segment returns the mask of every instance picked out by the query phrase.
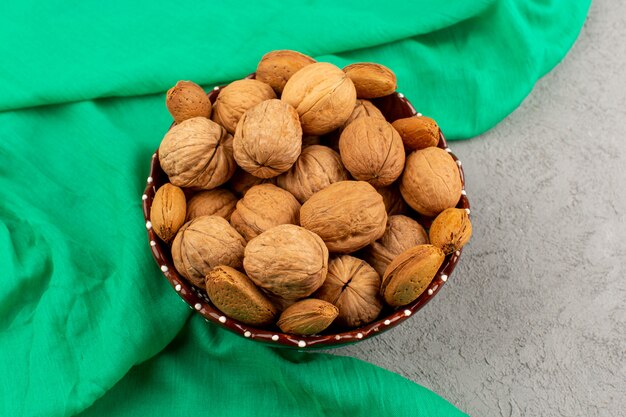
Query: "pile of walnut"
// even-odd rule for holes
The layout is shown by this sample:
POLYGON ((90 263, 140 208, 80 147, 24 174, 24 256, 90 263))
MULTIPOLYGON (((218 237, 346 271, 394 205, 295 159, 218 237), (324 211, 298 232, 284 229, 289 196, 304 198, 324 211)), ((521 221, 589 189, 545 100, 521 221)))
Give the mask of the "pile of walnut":
POLYGON ((437 147, 440 129, 431 118, 418 116, 397 120, 390 124, 369 99, 390 95, 396 90, 396 77, 387 67, 372 63, 357 63, 341 69, 293 51, 273 51, 264 56, 258 66, 255 79, 236 80, 221 90, 213 106, 201 86, 182 80, 167 93, 166 104, 176 123, 164 137, 158 151, 161 167, 171 181, 157 190, 151 209, 151 222, 157 235, 170 245, 176 270, 192 284, 206 291, 212 303, 228 317, 253 326, 277 326, 285 333, 308 335, 320 333, 332 324, 337 329, 358 327, 377 319, 385 303, 394 309, 412 302, 428 287, 447 255, 461 248, 471 236, 471 225, 466 210, 456 209, 463 188, 456 163, 448 153, 437 147), (411 212, 435 218, 428 232, 410 216, 411 212))

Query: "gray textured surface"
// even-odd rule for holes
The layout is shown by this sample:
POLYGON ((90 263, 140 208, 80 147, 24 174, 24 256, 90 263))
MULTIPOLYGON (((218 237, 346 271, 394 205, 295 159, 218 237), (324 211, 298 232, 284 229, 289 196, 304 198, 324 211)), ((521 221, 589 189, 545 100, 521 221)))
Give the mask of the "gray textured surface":
POLYGON ((358 357, 398 373, 437 392, 472 416, 585 416, 626 416, 626 275, 626 1, 595 2, 577 44, 559 67, 542 79, 521 107, 493 130, 471 141, 452 143, 451 147, 463 162, 468 181, 467 189, 472 205, 474 236, 449 282, 430 304, 401 326, 382 335, 332 353, 358 357))

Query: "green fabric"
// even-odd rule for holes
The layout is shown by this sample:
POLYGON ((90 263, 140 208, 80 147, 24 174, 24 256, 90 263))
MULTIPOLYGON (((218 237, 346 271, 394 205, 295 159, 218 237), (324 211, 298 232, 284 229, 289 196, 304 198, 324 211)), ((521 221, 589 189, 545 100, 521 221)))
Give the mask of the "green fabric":
POLYGON ((397 72, 400 90, 425 114, 435 117, 450 138, 467 138, 486 131, 516 107, 539 78, 559 62, 573 42, 585 18, 589 0, 490 0, 315 2, 155 2, 29 1, 0 3, 0 268, 3 277, 0 293, 0 416, 142 415, 298 415, 457 416, 463 414, 431 392, 396 375, 353 359, 272 349, 238 337, 205 322, 186 307, 168 285, 149 254, 140 201, 151 157, 171 120, 163 105, 164 91, 178 79, 192 79, 208 87, 252 72, 261 54, 272 49, 293 48, 339 65, 362 60, 382 62, 397 72))
POLYGON ((175 414, 182 416, 206 415, 215 416, 397 416, 441 416, 458 417, 466 415, 454 409, 444 400, 425 389, 401 377, 354 359, 317 354, 307 354, 285 349, 260 348, 254 344, 242 342, 240 337, 199 320, 192 320, 183 332, 156 358, 132 369, 130 373, 104 397, 83 413, 82 417, 102 416, 110 413, 116 416, 148 416, 171 415, 163 412, 165 401, 175 401, 175 414), (134 393, 132 402, 119 401, 130 393, 134 393), (208 359, 213 359, 209 366, 199 365, 208 359), (161 397, 162 401, 155 401, 155 397, 161 397))

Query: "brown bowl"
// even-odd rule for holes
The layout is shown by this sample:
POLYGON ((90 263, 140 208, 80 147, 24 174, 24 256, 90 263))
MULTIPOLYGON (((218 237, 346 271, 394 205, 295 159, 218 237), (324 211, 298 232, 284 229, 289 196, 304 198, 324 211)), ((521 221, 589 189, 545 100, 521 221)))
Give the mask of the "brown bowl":
MULTIPOLYGON (((205 291, 198 289, 177 273, 172 261, 169 245, 160 240, 153 231, 150 220, 150 209, 156 190, 170 180, 160 167, 158 153, 153 154, 146 187, 142 197, 144 214, 149 240, 149 247, 154 258, 163 273, 173 288, 185 302, 208 322, 212 322, 243 337, 274 346, 301 349, 329 348, 354 343, 382 333, 400 324, 418 311, 438 293, 453 271, 461 255, 461 251, 448 255, 429 287, 420 297, 411 303, 397 310, 385 309, 377 320, 367 325, 347 331, 309 336, 298 336, 282 333, 278 328, 270 329, 258 328, 244 324, 228 317, 212 305, 205 291)), ((402 93, 395 93, 388 96, 372 100, 390 122, 400 118, 413 116, 418 113, 402 93)), ((464 188, 464 175, 461 163, 451 151, 442 132, 438 147, 448 151, 457 164, 464 188)), ((456 207, 469 210, 469 202, 463 187, 462 195, 456 207)), ((215 102, 221 87, 216 87, 208 94, 211 102, 215 102)), ((415 216, 424 227, 429 227, 432 219, 415 216)))

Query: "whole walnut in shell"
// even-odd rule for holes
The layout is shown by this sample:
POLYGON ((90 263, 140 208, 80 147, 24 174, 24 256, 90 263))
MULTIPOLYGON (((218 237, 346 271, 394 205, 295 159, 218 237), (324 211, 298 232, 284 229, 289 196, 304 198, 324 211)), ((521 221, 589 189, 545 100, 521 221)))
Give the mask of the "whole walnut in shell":
POLYGON ((389 186, 376 189, 378 193, 382 196, 388 215, 404 214, 408 211, 408 207, 402 196, 398 187, 397 182, 389 186))
POLYGON ((300 203, 303 203, 315 193, 336 182, 346 180, 350 177, 347 171, 343 166, 339 154, 326 146, 316 145, 312 145, 303 149, 299 158, 289 171, 277 177, 277 185, 288 191, 296 197, 300 203))
POLYGON ((294 225, 287 224, 277 226, 264 232, 251 240, 245 248, 243 266, 248 276, 257 286, 286 300, 303 298, 311 294, 322 285, 326 277, 328 265, 328 251, 322 240, 315 234, 301 227, 294 225))
POLYGON ((421 225, 414 220, 406 216, 400 215, 394 215, 389 217, 386 230, 382 237, 364 249, 364 259, 377 271, 380 276, 383 276, 387 267, 396 257, 409 248, 429 242, 427 233, 421 225))
POLYGON ((321 288, 315 293, 314 297, 330 302, 340 310, 336 321, 339 325, 347 327, 358 327, 369 323, 377 318, 383 307, 382 299, 379 294, 381 279, 377 272, 363 260, 348 255, 344 255, 332 259, 329 263, 327 278, 321 288))
POLYGON ((228 190, 220 188, 203 191, 196 193, 189 201, 187 205, 187 212, 186 221, 202 216, 213 215, 219 216, 229 220, 238 200, 234 194, 228 190))
POLYGON ((264 55, 258 65, 256 71, 256 79, 266 83, 272 87, 277 94, 282 93, 285 85, 292 75, 304 67, 316 62, 313 58, 296 51, 288 50, 275 50, 264 55))
POLYGON ((224 218, 216 216, 202 216, 188 222, 179 230, 172 245, 172 258, 177 271, 194 285, 201 288, 205 288, 205 277, 212 268, 221 265, 229 266, 236 269, 241 267, 246 241, 224 218))
POLYGON ((274 177, 288 170, 294 163, 300 154, 302 147, 302 132, 296 111, 289 105, 279 100, 267 100, 247 110, 241 118, 237 126, 233 144, 234 156, 240 167, 259 178, 269 178, 274 177))
POLYGON ((296 72, 285 85, 281 99, 295 108, 300 118, 304 134, 311 135, 321 135, 329 132, 343 125, 353 111, 356 98, 356 91, 352 82, 342 70, 332 64, 320 62, 308 65, 296 72))
POLYGON ((462 185, 458 168, 452 157, 445 150, 435 147, 430 147, 415 151, 406 159, 406 166, 400 181, 400 190, 405 201, 417 212, 426 216, 435 216, 447 208, 455 207, 461 197, 462 185))
POLYGON ((397 85, 396 76, 390 69, 382 65, 375 63, 355 63, 345 67, 344 70, 353 82, 357 92, 357 97, 367 99, 385 96, 395 92, 397 85))
POLYGON ((300 213, 300 219, 302 226, 320 236, 330 251, 342 253, 349 253, 362 248, 381 237, 386 229, 387 215, 382 198, 369 183, 361 181, 341 181, 332 184, 310 197, 302 206, 300 213))
POLYGON ((381 289, 381 293, 389 306, 393 307, 399 307, 410 303, 418 298, 426 289, 433 279, 445 259, 444 253, 438 248, 432 245, 427 244, 413 247, 407 250, 394 259, 389 265, 383 277, 381 289))
POLYGON ((385 121, 385 118, 381 111, 368 100, 361 99, 357 99, 355 106, 352 112, 349 117, 341 128, 341 131, 353 121, 359 118, 364 117, 372 117, 380 119, 385 121))
POLYGON ((212 105, 205 91, 198 85, 190 81, 179 81, 176 85, 169 90, 166 95, 166 106, 168 110, 173 117, 175 122, 178 124, 185 120, 195 117, 204 117, 209 118, 211 113, 212 105))
POLYGON ((276 98, 274 91, 270 85, 254 79, 245 79, 234 81, 220 91, 213 107, 212 120, 218 123, 226 129, 230 133, 234 135, 238 121, 246 111, 263 101, 276 98))
POLYGON ((235 159, 240 167, 259 178, 269 178, 274 177, 288 170, 298 158, 302 149, 302 132, 296 111, 290 105, 279 100, 266 100, 245 112, 238 124, 233 145, 235 159))
POLYGON ((228 182, 227 187, 237 195, 241 197, 252 187, 256 185, 268 183, 274 184, 276 177, 270 178, 259 178, 240 168, 237 168, 234 174, 228 182))
POLYGON ((171 128, 162 141, 158 151, 161 167, 168 176, 172 184, 181 187, 189 187, 201 189, 212 189, 226 182, 234 173, 236 165, 233 155, 232 143, 233 139, 221 126, 203 117, 197 117, 186 120, 171 128))
POLYGON ((431 243, 436 246, 442 249, 446 255, 459 250, 468 242, 472 234, 472 226, 470 221, 468 212, 464 209, 450 208, 441 212, 432 223, 429 231, 431 243))
POLYGON ((243 198, 237 202, 236 208, 231 217, 231 225, 248 241, 265 231, 281 224, 299 224, 299 217, 300 203, 287 191, 272 184, 262 184, 251 187, 243 198))
POLYGON ((405 153, 403 144, 399 135, 391 125, 384 120, 373 117, 362 117, 355 120, 346 127, 341 134, 339 145, 341 158, 345 166, 355 179, 368 182, 377 188, 389 185, 395 181, 402 173, 405 161, 405 153))
POLYGON ((423 116, 414 116, 412 117, 399 119, 394 121, 392 125, 398 132, 402 138, 404 144, 407 149, 412 150, 422 149, 433 146, 437 146, 440 138, 440 129, 436 122, 431 118, 423 116))

